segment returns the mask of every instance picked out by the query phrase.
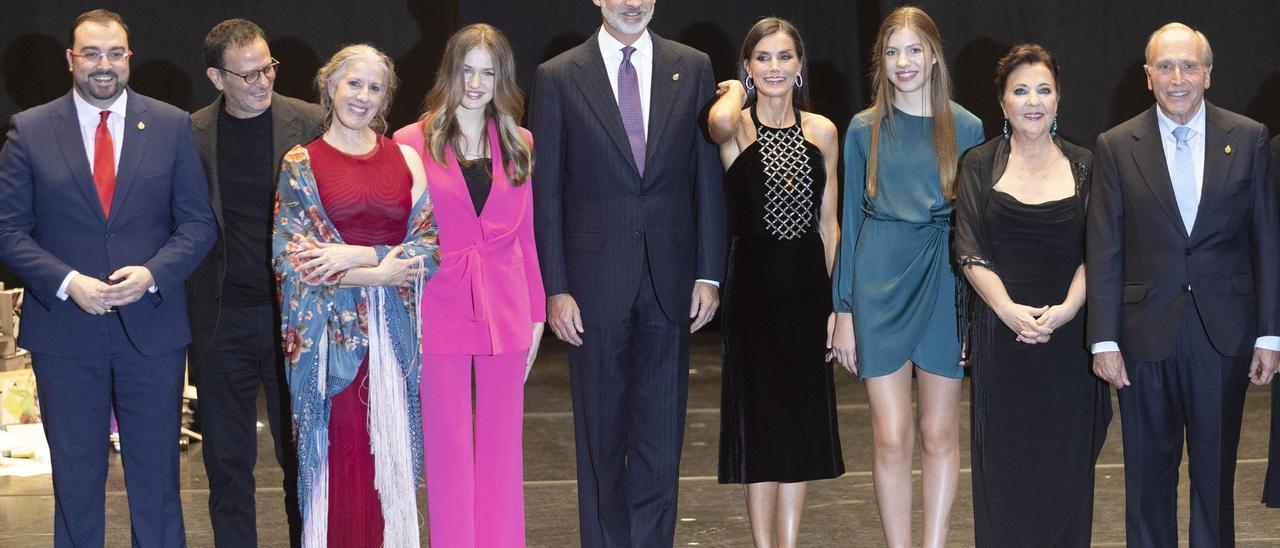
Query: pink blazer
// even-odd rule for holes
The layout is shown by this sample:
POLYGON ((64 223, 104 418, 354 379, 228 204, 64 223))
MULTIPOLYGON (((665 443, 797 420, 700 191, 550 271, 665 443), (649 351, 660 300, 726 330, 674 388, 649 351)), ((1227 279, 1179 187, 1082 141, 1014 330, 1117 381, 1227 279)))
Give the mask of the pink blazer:
MULTIPOLYGON (((435 163, 425 149, 422 127, 416 123, 395 131, 394 140, 417 150, 423 161, 436 220, 442 261, 438 271, 425 285, 422 297, 423 333, 423 353, 434 354, 490 355, 528 349, 531 345, 531 323, 546 321, 546 299, 535 248, 531 183, 527 180, 518 186, 512 186, 505 172, 496 123, 490 121, 487 129, 493 163, 493 186, 479 217, 477 216, 466 184, 451 148, 446 148, 446 166, 435 163)), ((522 128, 525 138, 532 142, 530 133, 522 128)))

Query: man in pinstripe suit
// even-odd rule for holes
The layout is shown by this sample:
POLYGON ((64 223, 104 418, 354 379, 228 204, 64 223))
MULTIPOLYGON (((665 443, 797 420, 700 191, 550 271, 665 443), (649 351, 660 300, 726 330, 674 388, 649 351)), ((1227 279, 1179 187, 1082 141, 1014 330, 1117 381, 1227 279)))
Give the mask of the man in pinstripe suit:
POLYGON ((724 269, 724 210, 721 168, 714 148, 698 127, 700 108, 714 96, 715 85, 709 58, 703 53, 647 31, 655 0, 592 0, 602 11, 605 23, 587 41, 537 67, 531 110, 531 128, 536 140, 534 183, 538 251, 548 296, 548 322, 556 336, 568 343, 576 437, 581 538, 583 547, 672 546, 674 536, 679 468, 687 394, 689 334, 709 322, 718 305, 717 288, 724 269))

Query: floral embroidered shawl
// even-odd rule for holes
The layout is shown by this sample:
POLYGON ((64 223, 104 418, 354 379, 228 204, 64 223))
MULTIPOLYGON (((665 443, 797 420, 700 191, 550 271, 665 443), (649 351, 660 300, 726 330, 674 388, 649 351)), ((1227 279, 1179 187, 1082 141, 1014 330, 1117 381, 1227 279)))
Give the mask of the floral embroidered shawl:
MULTIPOLYGON (((421 278, 414 288, 344 288, 337 285, 311 285, 303 282, 293 255, 306 248, 307 241, 343 243, 324 210, 306 149, 297 145, 284 156, 277 193, 272 252, 281 303, 286 378, 289 384, 298 455, 298 491, 301 513, 307 521, 319 518, 318 541, 322 544, 326 527, 320 508, 308 508, 318 499, 327 508, 327 435, 331 398, 350 385, 367 353, 372 361, 382 357, 398 363, 404 384, 399 400, 407 410, 407 416, 390 419, 407 426, 408 440, 413 484, 421 480, 422 450, 418 374, 421 361, 419 301, 422 281, 434 274, 440 262, 437 234, 429 193, 425 191, 413 206, 401 248, 407 256, 424 256, 421 278), (370 316, 379 320, 370 337, 370 316), (385 308, 372 310, 380 301, 385 308)), ((392 246, 375 246, 380 260, 392 246)), ((376 426, 371 415, 370 429, 376 426)))

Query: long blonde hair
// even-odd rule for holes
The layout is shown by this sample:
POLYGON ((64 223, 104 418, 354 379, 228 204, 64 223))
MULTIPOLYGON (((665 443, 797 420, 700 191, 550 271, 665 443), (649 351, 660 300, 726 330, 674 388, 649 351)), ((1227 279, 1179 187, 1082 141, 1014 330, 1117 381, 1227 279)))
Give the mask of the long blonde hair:
POLYGON ((933 121, 933 143, 942 194, 948 199, 955 199, 955 181, 958 159, 957 140, 954 124, 954 114, 951 104, 951 81, 942 48, 941 36, 933 20, 921 8, 904 6, 894 10, 881 24, 873 50, 871 66, 871 78, 873 86, 873 103, 865 112, 870 113, 870 140, 866 179, 867 196, 875 196, 877 187, 878 153, 882 121, 887 118, 892 126, 894 86, 885 67, 884 57, 888 40, 895 31, 908 28, 915 30, 937 64, 932 69, 929 84, 929 97, 933 121))
POLYGON ((513 185, 518 185, 528 179, 533 167, 533 157, 530 144, 519 130, 518 122, 524 115, 524 93, 516 83, 514 55, 509 42, 502 32, 488 24, 479 23, 466 26, 452 35, 448 41, 432 87, 425 97, 422 114, 419 119, 424 135, 424 147, 437 164, 446 165, 446 147, 453 147, 456 158, 462 156, 457 144, 463 134, 454 114, 461 102, 464 90, 462 70, 466 54, 475 48, 483 48, 489 52, 494 66, 493 98, 486 107, 485 117, 496 122, 505 172, 513 185))

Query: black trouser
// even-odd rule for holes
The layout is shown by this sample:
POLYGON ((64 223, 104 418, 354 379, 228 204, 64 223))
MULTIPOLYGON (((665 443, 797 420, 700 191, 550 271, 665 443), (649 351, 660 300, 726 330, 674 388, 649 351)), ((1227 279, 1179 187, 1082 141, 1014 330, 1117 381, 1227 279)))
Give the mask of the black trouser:
POLYGON ((1126 490, 1126 544, 1132 548, 1161 548, 1178 545, 1177 490, 1184 435, 1189 459, 1190 493, 1190 547, 1234 547, 1234 476, 1251 352, 1238 356, 1222 356, 1215 351, 1192 304, 1187 304, 1175 349, 1166 359, 1156 362, 1137 362, 1125 364, 1131 385, 1117 391, 1122 424, 1126 490))
POLYGON ((662 313, 647 269, 627 321, 618 326, 602 328, 584 324, 583 346, 568 349, 574 417, 581 540, 583 548, 620 547, 642 548, 672 546, 675 528, 680 459, 687 401, 689 321, 672 322, 662 313))
POLYGON ((260 387, 265 388, 269 426, 274 439, 276 458, 284 472, 284 491, 291 544, 297 547, 300 530, 296 494, 296 455, 290 442, 289 393, 282 372, 283 356, 278 343, 279 318, 270 304, 244 308, 223 308, 209 349, 202 359, 198 387, 203 444, 202 450, 210 487, 209 508, 216 546, 223 548, 257 546, 254 466, 257 458, 257 400, 260 387))

